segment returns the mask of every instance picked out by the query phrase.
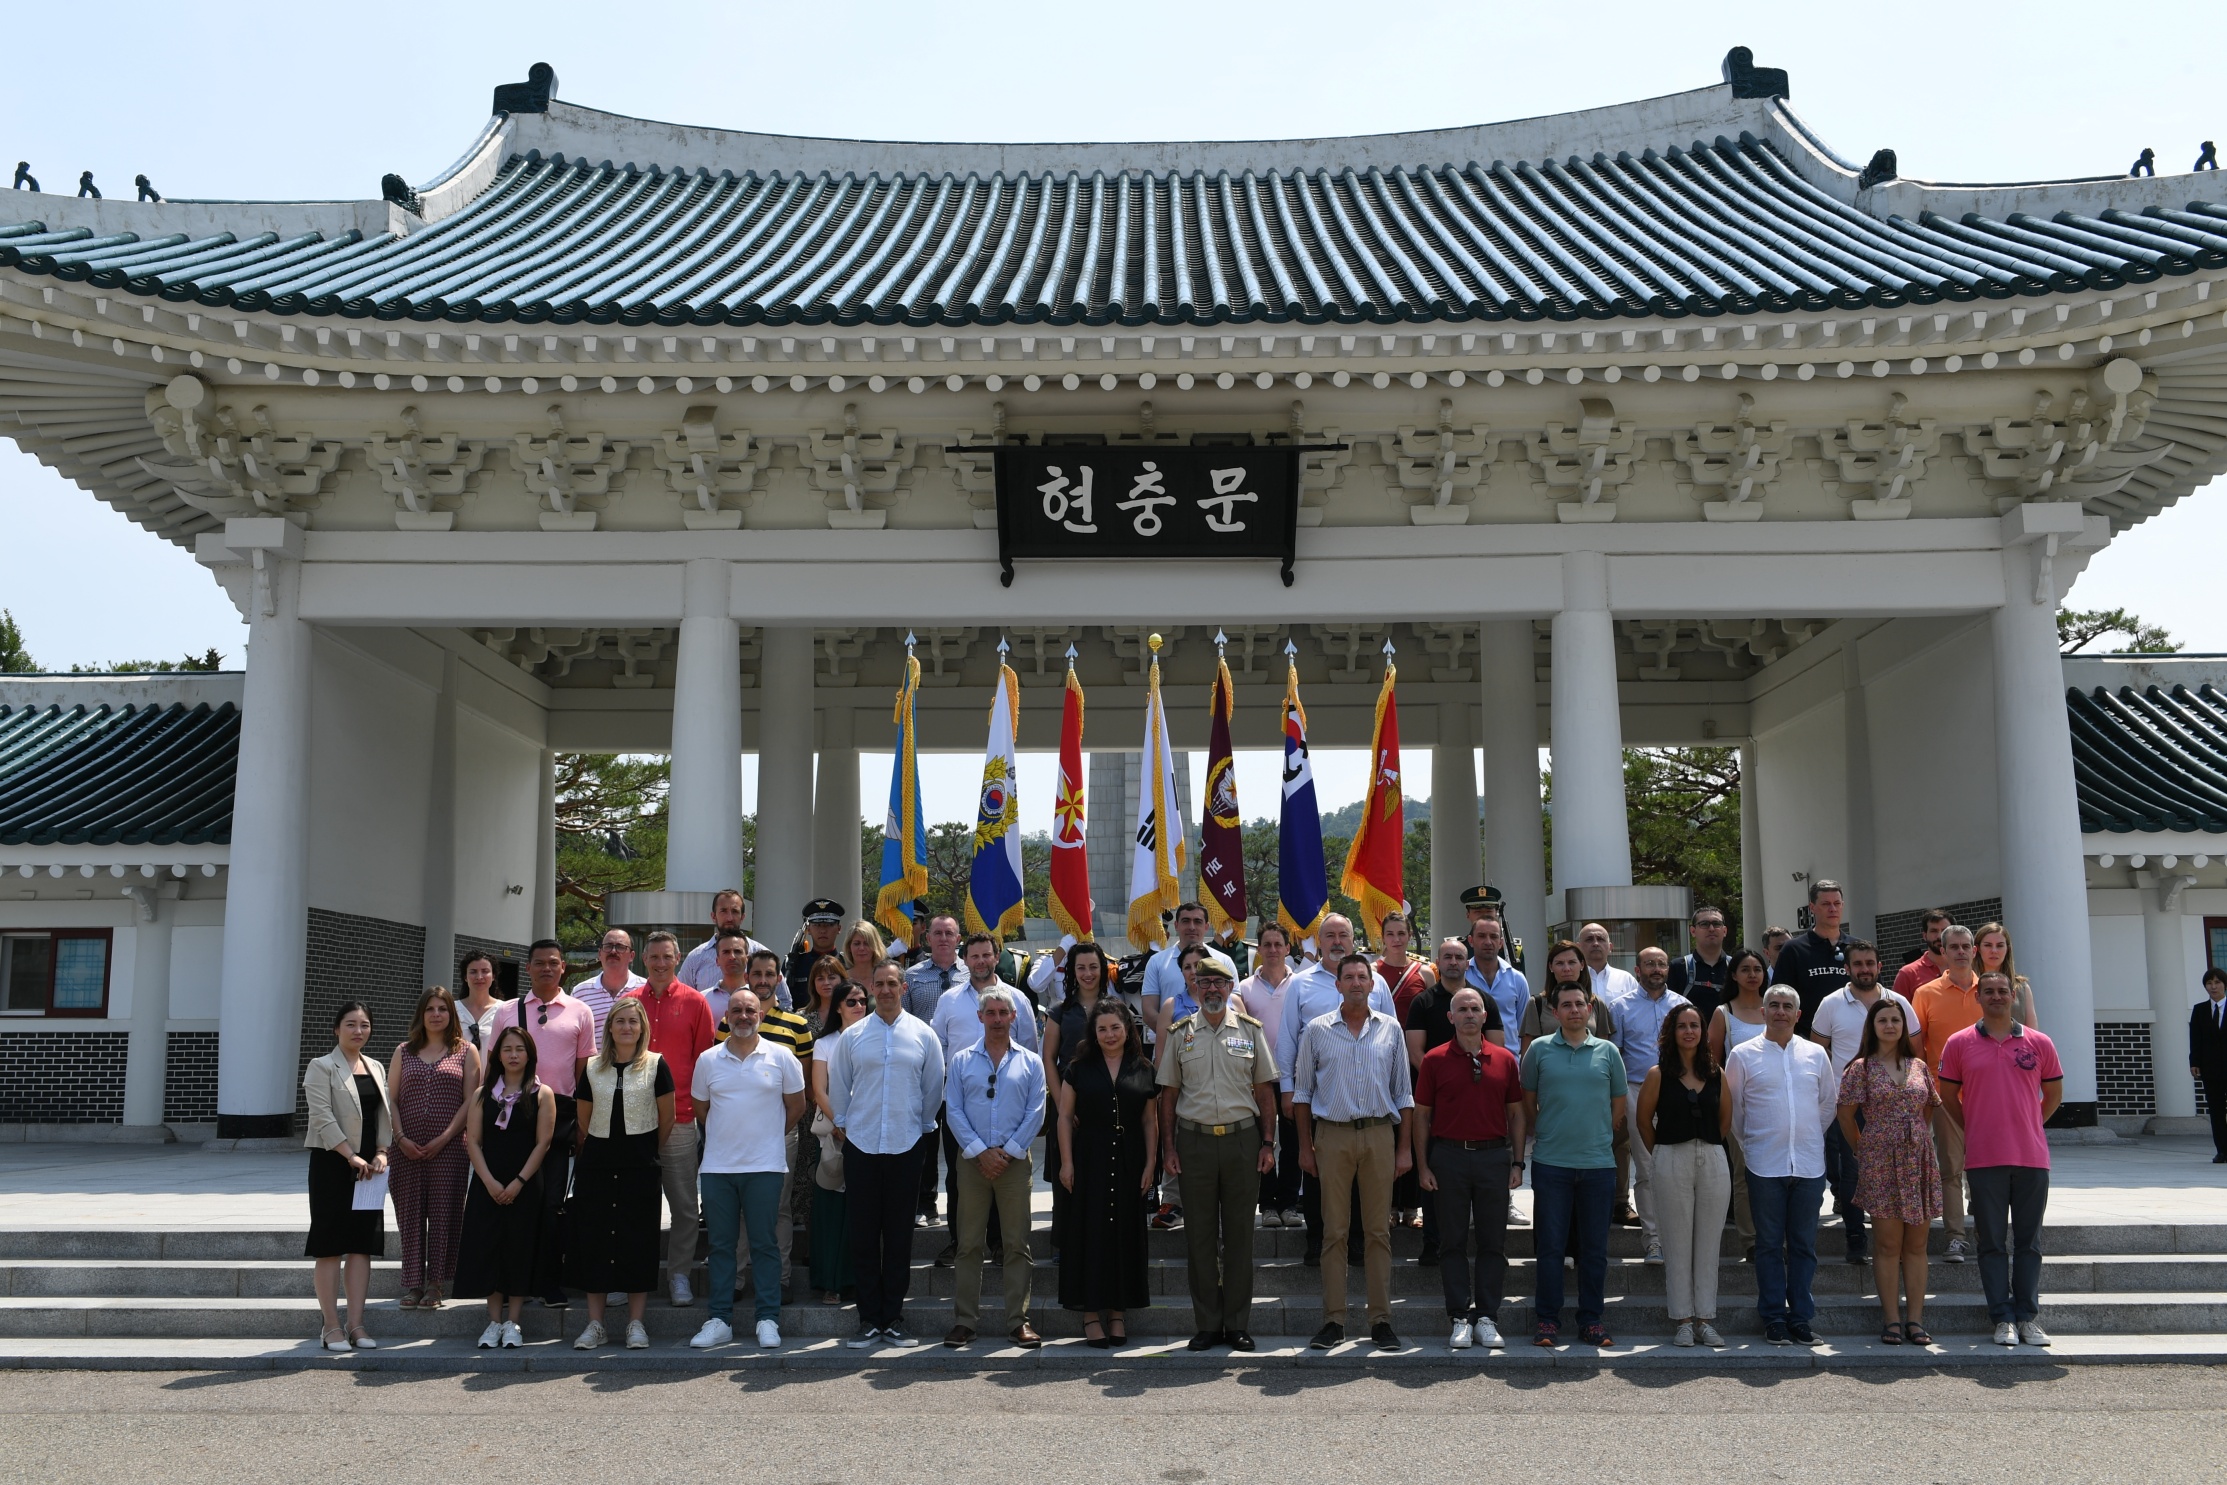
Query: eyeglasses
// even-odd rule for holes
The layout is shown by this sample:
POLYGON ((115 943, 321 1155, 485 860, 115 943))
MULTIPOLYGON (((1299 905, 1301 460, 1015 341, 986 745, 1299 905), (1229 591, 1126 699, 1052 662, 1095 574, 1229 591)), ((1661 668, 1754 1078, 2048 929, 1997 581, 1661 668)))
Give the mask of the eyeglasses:
POLYGON ((1481 1053, 1469 1054, 1471 1069, 1471 1080, 1473 1085, 1481 1084, 1483 1060, 1481 1053))
POLYGON ((544 1027, 548 1024, 549 1008, 545 1002, 538 1009, 538 1025, 544 1027))
POLYGON ((996 1090, 997 1068, 993 1065, 987 1077, 985 1093, 986 1098, 994 1101, 996 1090))
POLYGON ((606 956, 614 954, 621 954, 630 953, 629 949, 624 946, 612 944, 602 946, 601 953, 606 956))

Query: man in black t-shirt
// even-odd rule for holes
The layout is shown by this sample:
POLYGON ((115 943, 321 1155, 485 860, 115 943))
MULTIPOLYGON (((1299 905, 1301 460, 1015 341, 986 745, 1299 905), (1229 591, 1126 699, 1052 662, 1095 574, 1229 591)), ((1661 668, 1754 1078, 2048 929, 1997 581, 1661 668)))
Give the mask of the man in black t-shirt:
POLYGON ((1728 926, 1723 910, 1706 904, 1693 910, 1690 923, 1693 951, 1671 963, 1669 985, 1671 993, 1684 996, 1700 1011, 1705 1028, 1717 1006, 1727 997, 1725 983, 1730 961, 1724 949, 1728 926))
MULTIPOLYGON (((1433 962, 1437 981, 1416 995, 1410 1003, 1403 1021, 1411 1070, 1419 1069, 1424 1054, 1455 1039, 1449 1009, 1453 992, 1465 986, 1470 955, 1464 941, 1450 938, 1440 942, 1433 962)), ((1491 997, 1487 996, 1484 1029, 1487 1038, 1505 1044, 1502 1018, 1491 997)))
POLYGON ((1808 893, 1813 925, 1809 931, 1789 940, 1779 952, 1771 984, 1792 986, 1800 996, 1801 1012, 1794 1033, 1807 1038, 1816 1008, 1826 997, 1846 984, 1849 978, 1840 941, 1845 913, 1844 894, 1839 884, 1829 879, 1816 879, 1810 885, 1808 893))

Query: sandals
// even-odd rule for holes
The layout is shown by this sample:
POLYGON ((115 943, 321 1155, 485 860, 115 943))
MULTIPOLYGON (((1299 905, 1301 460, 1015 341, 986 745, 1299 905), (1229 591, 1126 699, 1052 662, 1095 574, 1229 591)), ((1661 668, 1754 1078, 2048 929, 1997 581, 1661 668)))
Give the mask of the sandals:
POLYGON ((1890 1320, 1884 1323, 1879 1339, 1883 1345, 1901 1345, 1904 1339, 1901 1322, 1890 1320))
POLYGON ((1906 1342, 1912 1346, 1929 1347, 1934 1345, 1933 1337, 1920 1325, 1915 1323, 1905 1323, 1902 1328, 1906 1342))
POLYGON ((443 1307, 444 1297, 438 1286, 430 1286, 425 1290, 418 1307, 427 1311, 439 1311, 443 1307))
POLYGON ((404 1291, 399 1302, 399 1308, 405 1310, 414 1310, 424 1307, 425 1290, 421 1288, 412 1288, 404 1291))

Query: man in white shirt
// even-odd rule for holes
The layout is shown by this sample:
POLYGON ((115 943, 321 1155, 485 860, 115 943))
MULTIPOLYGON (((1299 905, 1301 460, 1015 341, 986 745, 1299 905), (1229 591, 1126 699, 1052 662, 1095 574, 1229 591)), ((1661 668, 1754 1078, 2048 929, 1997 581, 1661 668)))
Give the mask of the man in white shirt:
MULTIPOLYGON (((1875 944, 1855 938, 1842 947, 1849 982, 1826 995, 1813 1013, 1810 1037, 1829 1052, 1836 1084, 1859 1053, 1871 1011, 1883 997, 1899 1006, 1912 1037, 1919 1035, 1914 1008, 1904 996, 1880 984, 1882 965, 1875 944)), ((1848 1145, 1836 1118, 1826 1129, 1825 1174, 1844 1227, 1846 1261, 1854 1266, 1869 1261, 1866 1215, 1854 1200, 1859 1171, 1854 1150, 1848 1145)))
POLYGON ((589 1007, 593 1015, 596 1035, 600 1043, 602 1027, 612 1004, 629 991, 647 983, 646 978, 631 971, 633 949, 630 935, 622 929, 607 929, 599 944, 599 959, 602 967, 598 974, 576 984, 570 993, 589 1007))
POLYGON ((699 1176, 704 1219, 709 1235, 707 1273, 709 1317, 690 1343, 700 1349, 731 1342, 738 1237, 747 1230, 755 1290, 756 1339, 762 1348, 780 1345, 781 1259, 776 1234, 779 1201, 787 1174, 786 1137, 805 1107, 803 1070, 792 1051, 758 1035, 761 1012, 757 995, 745 988, 731 995, 727 1009, 729 1037, 696 1060, 690 1093, 706 1136, 699 1176))
MULTIPOLYGON (((707 993, 720 982, 720 972, 717 960, 717 932, 724 928, 742 929, 745 915, 745 903, 742 893, 735 889, 726 889, 714 894, 712 936, 691 950, 682 962, 678 977, 683 982, 707 993)), ((752 939, 747 939, 747 952, 756 952, 765 946, 752 939)), ((779 1008, 790 1008, 785 999, 779 1008)))
POLYGON ((828 1058, 828 1101, 836 1138, 844 1147, 846 1214, 856 1286, 860 1330, 843 1344, 855 1350, 879 1343, 908 1348, 917 1342, 902 1329, 902 1308, 909 1280, 911 1240, 923 1149, 934 1132, 946 1075, 940 1044, 928 1025, 904 1011, 905 974, 895 963, 885 963, 873 972, 873 1011, 840 1034, 828 1058))
POLYGON ((1613 942, 1607 928, 1599 923, 1589 923, 1582 926, 1576 941, 1584 959, 1597 1002, 1611 1007, 1625 995, 1635 992, 1639 987, 1634 975, 1609 963, 1613 942))
POLYGON ((1816 1235, 1825 1180, 1824 1138, 1837 1113, 1837 1084, 1829 1055, 1813 1041, 1793 1035, 1802 1010, 1799 993, 1791 986, 1773 986, 1764 994, 1765 1032, 1737 1046, 1727 1058, 1724 1093, 1731 1099, 1733 1127, 1742 1147, 1755 1227, 1759 1309, 1769 1343, 1815 1345, 1813 1281, 1816 1267, 1816 1235))

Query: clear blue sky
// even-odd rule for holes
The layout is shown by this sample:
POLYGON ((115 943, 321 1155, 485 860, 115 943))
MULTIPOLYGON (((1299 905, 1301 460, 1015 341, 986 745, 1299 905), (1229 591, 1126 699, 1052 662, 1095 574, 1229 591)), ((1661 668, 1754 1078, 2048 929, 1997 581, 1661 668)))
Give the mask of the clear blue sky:
MULTIPOLYGON (((484 124, 490 89, 546 59, 559 71, 561 97, 615 111, 683 122, 796 134, 980 140, 1282 137, 1444 127, 1608 104, 1712 83, 1730 45, 1791 73, 1793 106, 1847 158, 1893 146, 1906 175, 1947 180, 2011 180, 2119 172, 2148 144, 2168 169, 2186 168, 2201 138, 2227 139, 2227 97, 2216 84, 2223 32, 2218 3, 2158 3, 2120 14, 2075 4, 1804 6, 1719 10, 1595 0, 1576 25, 1566 8, 1467 3, 1254 3, 1136 0, 1116 8, 1030 4, 541 4, 537 5, 176 3, 103 5, 97 28, 70 7, 30 6, 7 17, 8 87, 0 96, 0 165, 26 158, 51 190, 91 167, 106 191, 128 193, 137 172, 174 197, 374 197, 385 171, 420 182, 441 172, 484 124)), ((37 659, 53 668, 216 647, 237 661, 245 635, 231 606, 190 559, 0 443, 0 605, 14 612, 37 659)), ((2077 606, 2131 606, 2197 649, 2227 651, 2227 620, 2211 602, 2227 516, 2214 487, 2114 542, 2072 591, 2077 606)), ((931 814, 970 815, 976 763, 951 758, 926 778, 931 814)), ((1359 796, 1360 758, 1322 757, 1325 807, 1359 796)), ((1038 760, 1023 770, 1024 823, 1037 829, 1049 818, 1038 760)), ((1268 812, 1273 775, 1266 759, 1240 776, 1248 813, 1268 812)), ((869 764, 865 807, 876 812, 887 774, 869 764)), ((1427 758, 1409 761, 1410 792, 1427 794, 1427 758)))

